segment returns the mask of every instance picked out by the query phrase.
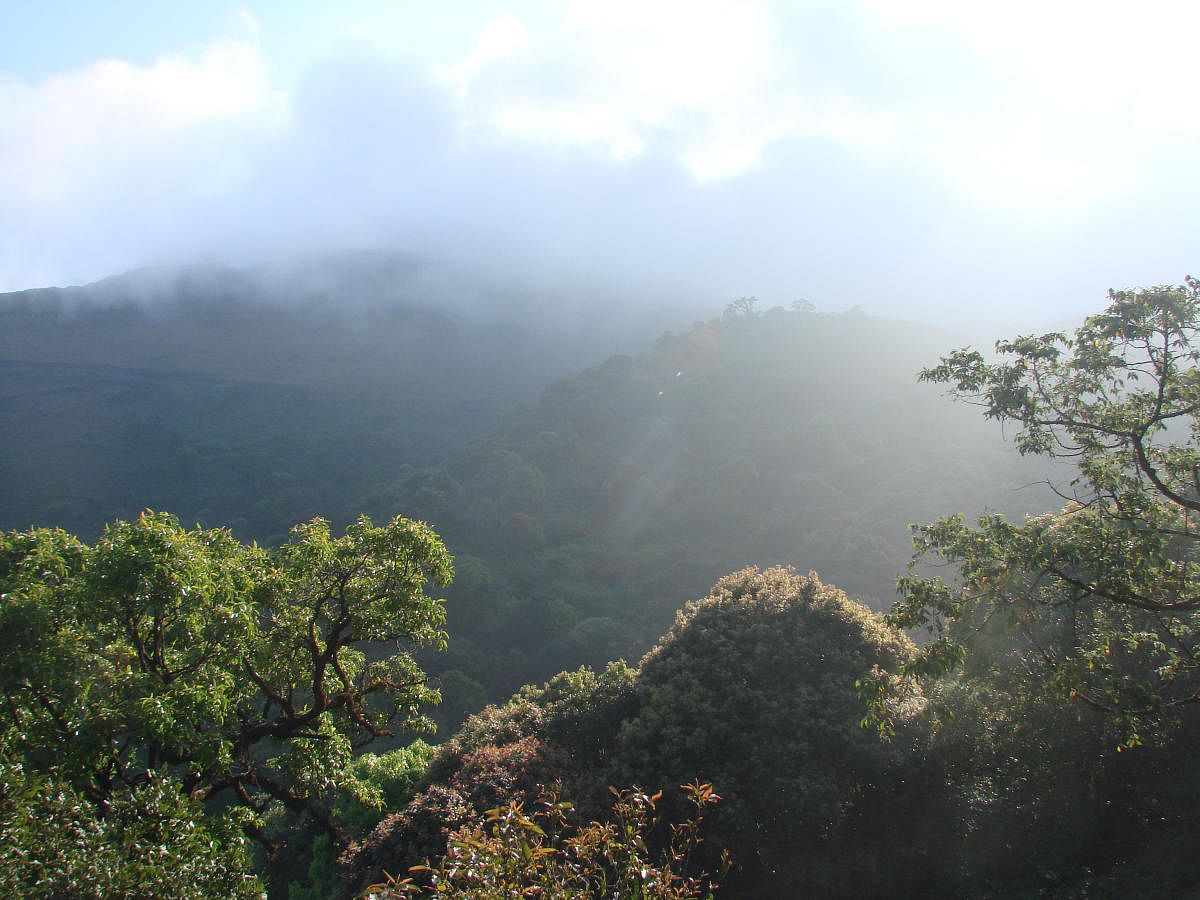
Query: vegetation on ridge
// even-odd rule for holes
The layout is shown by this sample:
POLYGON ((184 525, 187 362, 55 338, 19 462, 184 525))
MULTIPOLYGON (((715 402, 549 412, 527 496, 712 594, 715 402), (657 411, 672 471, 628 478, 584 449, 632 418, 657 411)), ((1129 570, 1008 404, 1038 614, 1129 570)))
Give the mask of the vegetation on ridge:
MULTIPOLYGON (((921 897, 1176 897, 1200 880, 1200 778, 1191 762, 1196 740, 1197 535, 1200 283, 1119 293, 1078 331, 1001 343, 996 361, 963 349, 923 375, 1019 427, 1018 448, 1032 456, 1075 461, 1064 510, 1015 523, 995 512, 971 527, 959 516, 915 528, 916 555, 887 618, 819 579, 784 567, 746 567, 718 579, 704 599, 687 604, 639 664, 569 669, 473 714, 437 748, 416 739, 439 692, 424 672, 447 637, 446 608, 426 591, 450 581, 451 558, 431 526, 397 517, 381 528, 360 517, 339 535, 322 519, 298 526, 277 550, 240 542, 226 529, 184 528, 166 513, 111 524, 93 545, 56 529, 7 532, 0 542, 0 884, 10 893, 37 896, 274 896, 300 900, 361 894, 707 896, 921 897), (916 626, 933 633, 917 645, 901 629, 916 626)), ((786 461, 756 444, 712 491, 695 493, 715 463, 765 433, 737 403, 761 378, 724 354, 789 340, 787 324, 828 336, 854 317, 823 319, 804 309, 758 316, 749 302, 642 361, 618 360, 549 391, 542 406, 512 418, 505 432, 432 470, 403 472, 395 491, 442 513, 474 551, 459 561, 467 649, 442 670, 441 683, 485 688, 465 666, 488 645, 509 667, 487 690, 532 667, 511 645, 542 646, 539 666, 612 633, 612 626, 579 622, 580 612, 663 611, 681 598, 670 566, 616 602, 660 551, 648 523, 698 514, 723 495, 744 535, 721 552, 788 545, 787 500, 767 496, 786 461), (683 395, 672 409, 641 395, 664 363, 683 395), (705 390, 691 398, 673 353, 690 354, 705 390), (688 450, 657 471, 645 463, 682 435, 688 450), (602 586, 605 553, 628 562, 626 580, 602 586), (637 496, 658 511, 640 520, 625 505, 637 496), (587 510, 599 511, 595 533, 577 530, 587 510), (531 430, 536 423, 569 422, 571 431, 531 430)), ((677 524, 715 559, 721 527, 677 524)))

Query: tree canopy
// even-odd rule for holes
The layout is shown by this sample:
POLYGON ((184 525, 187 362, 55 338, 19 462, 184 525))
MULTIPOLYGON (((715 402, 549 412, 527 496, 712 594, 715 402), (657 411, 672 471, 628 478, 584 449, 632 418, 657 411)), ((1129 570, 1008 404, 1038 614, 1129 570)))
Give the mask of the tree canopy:
POLYGON ((1054 689, 1119 718, 1128 727, 1128 742, 1138 743, 1145 725, 1171 718, 1182 706, 1200 701, 1200 521, 1200 342, 1200 281, 1189 278, 1184 285, 1109 292, 1109 306, 1073 332, 1021 337, 996 344, 995 362, 974 349, 957 350, 920 376, 925 380, 949 386, 952 396, 980 405, 989 418, 1018 425, 1015 441, 1020 452, 1068 460, 1075 467, 1069 485, 1057 488, 1066 503, 1061 511, 1015 523, 995 514, 982 517, 972 526, 960 515, 915 528, 916 557, 898 586, 903 597, 890 616, 901 627, 926 627, 935 637, 909 672, 939 674, 963 664, 968 650, 1001 626, 1018 637, 1000 663, 1022 673, 1031 689, 1054 689), (939 561, 954 565, 955 579, 927 576, 921 566, 939 561))
POLYGON ((373 783, 351 765, 356 749, 399 728, 420 731, 432 727, 420 708, 439 699, 411 654, 416 645, 445 646, 443 602, 426 594, 429 585, 445 585, 453 575, 450 557, 439 538, 425 524, 398 518, 379 528, 364 516, 336 537, 320 518, 293 528, 290 540, 275 553, 240 543, 224 529, 184 529, 171 515, 146 512, 135 521, 113 523, 92 547, 59 530, 13 531, 0 537, 0 718, 6 758, 26 772, 49 773, 91 802, 102 816, 164 779, 176 785, 186 801, 220 810, 267 845, 262 816, 273 806, 312 816, 337 838, 329 806, 343 792, 372 802, 373 783), (367 651, 382 642, 391 645, 386 655, 367 651))
MULTIPOLYGON (((687 773, 704 773, 727 800, 713 815, 713 825, 741 867, 737 882, 748 895, 772 893, 800 896, 840 896, 879 863, 890 841, 882 826, 893 790, 904 782, 902 742, 886 742, 860 725, 865 710, 854 685, 870 671, 894 672, 915 653, 910 640, 862 604, 815 577, 778 567, 761 571, 752 567, 719 579, 706 598, 689 604, 679 613, 674 626, 642 660, 636 681, 638 706, 621 728, 613 749, 617 783, 668 784, 684 781, 687 773), (843 842, 857 847, 852 859, 831 849, 843 842)), ((908 874, 892 859, 888 885, 900 893, 908 874)), ((897 720, 910 720, 917 704, 893 711, 897 720)), ((859 885, 857 896, 871 895, 859 885)))

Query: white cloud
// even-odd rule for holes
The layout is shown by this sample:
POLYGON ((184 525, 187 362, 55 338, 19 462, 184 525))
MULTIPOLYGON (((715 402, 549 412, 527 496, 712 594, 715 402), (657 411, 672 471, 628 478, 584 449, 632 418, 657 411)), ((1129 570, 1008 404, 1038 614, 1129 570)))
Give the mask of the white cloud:
POLYGON ((12 81, 0 83, 0 146, 6 148, 4 166, 0 168, 0 188, 9 199, 29 195, 44 202, 87 187, 93 176, 110 177, 112 166, 135 168, 158 150, 174 149, 189 132, 211 126, 262 124, 278 117, 281 111, 279 95, 270 87, 263 62, 250 43, 224 42, 209 47, 196 58, 171 55, 143 69, 120 60, 103 60, 33 85, 12 81))
POLYGON ((560 14, 526 22, 510 11, 493 19, 467 58, 449 68, 467 121, 517 139, 597 152, 621 161, 656 152, 680 161, 700 180, 736 177, 755 167, 768 147, 785 140, 828 139, 863 160, 891 164, 902 178, 920 170, 984 206, 1016 211, 1048 198, 1060 214, 1084 215, 1096 204, 1140 189, 1149 168, 1148 150, 1175 137, 1200 138, 1200 120, 1188 114, 1199 99, 1189 42, 1200 24, 1200 8, 1165 0, 1139 4, 1040 0, 964 3, 959 0, 862 0, 857 4, 661 0, 574 0, 560 14), (880 70, 883 89, 863 89, 857 82, 862 71, 880 70), (824 32, 833 20, 845 27, 827 48, 824 32))
POLYGON ((803 125, 807 114, 796 95, 772 13, 764 3, 721 0, 648 3, 625 0, 582 2, 575 0, 559 16, 528 25, 507 12, 492 20, 467 58, 451 69, 469 121, 490 126, 511 137, 599 151, 621 161, 664 146, 700 179, 735 176, 754 165, 765 145, 803 125))
MULTIPOLYGON (((1200 29, 1200 6, 1168 0, 1150 0, 1135 4, 1105 0, 1010 0, 963 3, 958 0, 862 0, 864 11, 886 30, 887 40, 897 47, 957 48, 988 92, 973 103, 955 103, 937 87, 912 110, 911 120, 918 125, 903 140, 914 149, 926 142, 929 160, 957 186, 978 201, 1001 208, 1027 205, 1046 197, 1059 209, 1085 214, 1097 204, 1134 194, 1159 177, 1157 156, 1175 141, 1200 139, 1200 120, 1190 114, 1200 100, 1200 81, 1194 75, 1194 36, 1200 29)), ((945 89, 960 72, 950 69, 944 73, 945 89)))
POLYGON ((486 24, 471 50, 464 59, 452 64, 446 64, 435 69, 435 77, 455 91, 460 97, 464 96, 472 83, 487 68, 514 56, 525 48, 529 41, 529 33, 523 21, 511 11, 505 11, 492 19, 486 24))
MULTIPOLYGON (((912 304, 957 288, 971 272, 1004 268, 1010 280, 1063 271, 1058 287, 1090 265, 1111 285, 1178 277, 1200 250, 1181 220, 1200 193, 1195 86, 1182 48, 1198 13, 1153 2, 1145 19, 1100 5, 812 0, 770 4, 762 0, 576 0, 562 3, 513 0, 512 9, 456 32, 455 49, 416 73, 378 38, 391 34, 365 5, 321 21, 325 58, 287 67, 303 75, 283 86, 270 21, 239 14, 234 35, 144 66, 105 60, 37 82, 0 81, 0 290, 93 278, 149 262, 385 244, 463 259, 490 256, 515 271, 557 271, 563 280, 615 273, 628 280, 729 294, 807 293, 824 302, 856 302, 885 280, 897 304, 906 278, 912 304), (352 25, 372 38, 336 52, 352 25)), ((406 26, 393 4, 383 4, 392 30, 406 26)))
POLYGON ((7 237, 0 252, 0 266, 5 282, 37 283, 51 277, 86 277, 94 273, 97 260, 64 265, 65 257, 88 257, 88 245, 107 244, 124 225, 135 229, 138 216, 150 224, 193 198, 225 190, 243 177, 254 145, 287 125, 287 97, 270 83, 269 69, 252 38, 237 36, 211 43, 195 53, 164 56, 145 67, 110 58, 30 84, 9 78, 0 82, 0 227, 7 237))

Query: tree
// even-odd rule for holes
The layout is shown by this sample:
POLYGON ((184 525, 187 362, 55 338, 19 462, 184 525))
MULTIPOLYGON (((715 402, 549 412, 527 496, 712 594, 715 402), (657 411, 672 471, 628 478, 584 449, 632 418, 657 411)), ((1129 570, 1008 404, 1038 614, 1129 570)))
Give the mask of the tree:
POLYGON ((445 585, 452 576, 451 560, 441 541, 427 525, 398 518, 379 528, 363 516, 336 538, 321 518, 293 528, 289 542, 273 553, 237 541, 227 529, 185 529, 169 514, 145 512, 135 522, 116 522, 90 547, 62 531, 37 529, 0 535, 0 729, 24 771, 53 774, 89 800, 104 819, 128 796, 164 779, 174 780, 188 802, 226 811, 252 836, 271 847, 261 823, 269 807, 281 805, 295 815, 310 814, 338 841, 329 806, 342 791, 371 803, 380 789, 350 766, 355 750, 399 727, 426 731, 432 724, 418 710, 439 699, 410 653, 415 644, 445 646, 443 602, 425 594, 428 584, 445 585), (384 655, 367 649, 391 644, 384 655))
POLYGON ((949 385, 951 395, 982 406, 987 417, 1017 424, 1016 442, 1019 452, 1070 461, 1075 466, 1062 511, 1016 523, 988 514, 971 526, 959 515, 914 528, 915 558, 898 585, 902 597, 890 614, 894 625, 926 628, 934 637, 908 671, 914 675, 939 675, 959 667, 982 641, 1003 627, 1008 648, 991 662, 1018 672, 1031 689, 1057 691, 1117 718, 1127 730, 1127 743, 1139 743, 1144 726, 1173 718, 1183 706, 1200 701, 1200 396, 1199 370, 1200 281, 1189 278, 1184 285, 1109 292, 1109 306, 1070 335, 1054 333, 997 343, 995 363, 972 349, 957 350, 920 375, 923 380, 949 385), (958 577, 950 581, 921 574, 920 566, 937 561, 953 564, 958 577))
MULTIPOLYGON (((890 896, 906 896, 913 873, 892 849, 901 840, 892 823, 910 779, 903 740, 887 742, 860 726, 865 710, 854 683, 872 670, 893 672, 916 652, 906 636, 836 588, 784 568, 748 568, 720 579, 705 599, 686 605, 672 628, 642 660, 636 679, 636 707, 617 735, 611 783, 672 784, 697 776, 712 782, 726 799, 711 816, 712 843, 729 848, 739 867, 729 887, 747 896, 875 897, 873 884, 890 896)), ((897 719, 910 719, 917 705, 894 711, 897 719)))
POLYGON ((727 319, 742 318, 751 318, 756 315, 755 307, 758 302, 758 298, 753 296, 744 296, 731 301, 725 308, 723 312, 723 318, 727 319))

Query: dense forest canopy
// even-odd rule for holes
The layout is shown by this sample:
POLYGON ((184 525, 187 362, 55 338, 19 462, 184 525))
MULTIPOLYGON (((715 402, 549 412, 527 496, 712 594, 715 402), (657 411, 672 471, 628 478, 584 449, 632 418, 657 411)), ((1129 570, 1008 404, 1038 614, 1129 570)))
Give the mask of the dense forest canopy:
POLYGON ((83 287, 33 290, 0 296, 0 428, 8 438, 0 447, 0 527, 62 526, 91 540, 115 517, 133 518, 144 508, 170 509, 184 521, 232 527, 240 537, 277 545, 293 523, 321 514, 343 525, 358 515, 362 496, 392 479, 398 466, 435 464, 466 440, 488 433, 515 404, 534 398, 545 383, 656 331, 666 313, 655 307, 604 319, 588 296, 527 296, 443 266, 402 254, 364 253, 251 269, 199 266, 138 271, 83 287))
POLYGON ((5 3, 0 37, 0 897, 100 900, 790 900, 1200 898, 1200 280, 1151 281, 1196 266, 1200 166, 1195 4, 773 0, 471 0, 455 3, 5 3))
POLYGON ((1050 510, 1057 499, 1038 485, 1047 469, 1016 460, 995 432, 912 377, 953 340, 936 328, 854 314, 820 314, 805 302, 767 309, 750 297, 731 303, 724 314, 660 336, 636 356, 618 356, 538 390, 573 358, 603 358, 637 319, 581 334, 572 302, 564 309, 500 304, 489 317, 470 312, 436 267, 405 258, 368 256, 278 272, 200 269, 143 273, 65 292, 10 295, 1 304, 0 364, 8 367, 0 423, 13 438, 0 449, 0 525, 50 525, 93 537, 114 517, 132 518, 145 507, 171 509, 183 522, 230 526, 238 536, 277 545, 293 523, 319 515, 343 525, 365 511, 381 522, 398 513, 427 520, 454 548, 460 575, 446 598, 456 641, 451 653, 421 659, 443 685, 442 725, 563 668, 640 656, 669 623, 679 597, 700 596, 718 576, 749 563, 813 569, 881 610, 892 601, 894 576, 909 558, 908 524, 954 509, 1018 514, 1050 510))
MULTIPOLYGON (((684 333, 662 335, 649 353, 617 358, 547 387, 538 403, 514 412, 496 432, 452 454, 440 466, 404 469, 394 483, 362 503, 375 516, 399 508, 432 522, 458 551, 460 578, 447 606, 458 643, 447 659, 437 662, 480 684, 515 686, 583 662, 599 667, 612 657, 638 658, 670 622, 679 597, 702 595, 716 578, 747 563, 812 568, 880 610, 891 604, 894 578, 910 557, 909 523, 952 509, 993 510, 1015 515, 1052 509, 1058 500, 1043 484, 1050 467, 1022 460, 978 417, 946 403, 912 374, 945 349, 943 334, 918 326, 851 314, 823 315, 801 305, 791 310, 741 311, 698 323, 684 333)), ((478 695, 456 675, 461 696, 478 695)))
POLYGON ((619 356, 547 387, 540 397, 429 465, 398 459, 337 500, 344 527, 315 517, 268 547, 158 512, 109 523, 94 541, 51 527, 7 531, 0 546, 0 860, 7 890, 51 896, 275 896, 298 900, 359 895, 469 897, 537 889, 549 896, 826 896, 1176 896, 1196 879, 1195 855, 1164 850, 1195 844, 1194 701, 1197 283, 1118 293, 1076 332, 1002 341, 994 356, 947 348, 920 327, 796 306, 759 311, 751 297, 634 357, 619 356), (973 527, 961 514, 914 527, 916 554, 892 596, 906 523, 957 508, 986 510, 973 527), (922 376, 982 405, 987 416, 948 404, 917 371, 922 376), (985 418, 1017 423, 1015 447, 999 442, 985 418), (349 508, 400 510, 422 519, 349 517, 349 508), (787 562, 823 569, 803 576, 787 562))

